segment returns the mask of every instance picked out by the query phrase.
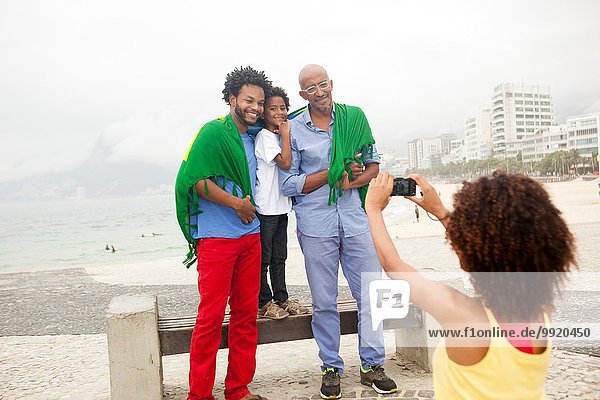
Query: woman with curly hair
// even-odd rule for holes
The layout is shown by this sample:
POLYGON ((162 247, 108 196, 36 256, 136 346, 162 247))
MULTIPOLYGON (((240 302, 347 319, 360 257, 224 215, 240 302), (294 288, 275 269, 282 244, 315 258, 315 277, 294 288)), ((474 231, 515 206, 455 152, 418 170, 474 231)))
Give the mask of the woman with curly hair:
POLYGON ((560 213, 540 184, 523 175, 511 175, 497 171, 490 177, 483 177, 473 182, 464 182, 463 188, 454 195, 454 210, 450 213, 442 203, 435 189, 421 175, 411 175, 423 191, 423 198, 408 198, 436 217, 446 227, 446 237, 458 257, 462 269, 469 273, 476 297, 468 296, 443 283, 429 280, 400 258, 386 229, 381 211, 388 205, 394 178, 384 172, 371 181, 365 206, 379 260, 390 278, 406 280, 410 285, 410 299, 416 305, 432 315, 444 329, 451 329, 462 334, 442 339, 433 356, 433 377, 436 399, 545 399, 544 382, 550 361, 551 343, 543 338, 538 340, 508 335, 510 328, 517 334, 538 325, 548 324, 553 308, 553 298, 560 290, 570 266, 576 266, 574 239, 560 213))

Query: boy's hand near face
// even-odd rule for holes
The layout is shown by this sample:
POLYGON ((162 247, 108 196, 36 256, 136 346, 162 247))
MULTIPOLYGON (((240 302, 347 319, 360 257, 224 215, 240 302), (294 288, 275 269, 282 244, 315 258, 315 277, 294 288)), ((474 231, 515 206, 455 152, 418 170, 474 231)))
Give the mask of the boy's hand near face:
POLYGON ((275 133, 277 133, 283 136, 285 135, 289 136, 290 134, 290 125, 288 120, 286 120, 280 124, 275 131, 275 133))

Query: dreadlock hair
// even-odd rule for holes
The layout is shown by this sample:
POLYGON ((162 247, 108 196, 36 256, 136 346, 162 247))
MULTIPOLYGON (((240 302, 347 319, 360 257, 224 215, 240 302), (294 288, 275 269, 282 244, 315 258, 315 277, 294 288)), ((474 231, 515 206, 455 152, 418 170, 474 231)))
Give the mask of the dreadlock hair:
POLYGON ((473 182, 465 181, 462 189, 454 195, 454 208, 446 233, 446 237, 457 254, 463 270, 470 273, 470 278, 475 290, 485 305, 501 318, 527 320, 537 317, 552 307, 555 292, 560 295, 565 276, 571 265, 577 266, 574 255, 575 249, 574 239, 559 211, 552 203, 548 194, 541 184, 524 175, 495 171, 491 177, 482 177, 473 182))
POLYGON ((276 97, 281 97, 284 101, 287 110, 289 110, 290 106, 290 104, 289 99, 285 91, 285 90, 280 87, 272 87, 269 94, 265 97, 265 100, 268 100, 269 98, 276 97))
POLYGON ((223 98, 226 104, 230 104, 229 100, 230 96, 237 97, 241 88, 245 85, 255 85, 260 87, 264 90, 265 98, 269 95, 272 84, 270 80, 268 80, 263 71, 257 71, 248 65, 247 67, 236 68, 226 76, 226 79, 223 91, 223 98))

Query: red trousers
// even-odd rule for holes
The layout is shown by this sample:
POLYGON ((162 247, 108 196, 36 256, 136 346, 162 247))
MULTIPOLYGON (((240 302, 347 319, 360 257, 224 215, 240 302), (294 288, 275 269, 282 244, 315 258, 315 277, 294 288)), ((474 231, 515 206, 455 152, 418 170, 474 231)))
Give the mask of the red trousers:
POLYGON ((216 357, 220 341, 223 320, 228 297, 230 308, 230 316, 228 340, 229 348, 228 366, 225 381, 225 399, 230 400, 237 400, 249 393, 247 386, 254 376, 256 364, 256 351, 258 335, 257 328, 258 295, 260 287, 261 253, 260 234, 256 233, 236 239, 214 238, 202 239, 198 241, 198 286, 200 297, 196 322, 193 330, 190 349, 189 395, 187 400, 213 400, 212 391, 215 379, 216 365, 216 357))

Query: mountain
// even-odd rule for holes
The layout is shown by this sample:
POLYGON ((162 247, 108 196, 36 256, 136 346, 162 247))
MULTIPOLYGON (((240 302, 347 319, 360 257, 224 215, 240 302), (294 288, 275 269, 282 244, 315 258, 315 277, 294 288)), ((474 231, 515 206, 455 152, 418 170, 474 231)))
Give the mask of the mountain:
POLYGON ((89 158, 79 167, 60 172, 0 183, 0 201, 21 201, 54 200, 76 198, 122 197, 145 194, 155 194, 172 192, 177 170, 163 167, 153 163, 136 161, 111 161, 111 154, 110 147, 102 144, 102 140, 99 140, 89 158))
POLYGON ((153 194, 170 192, 176 176, 176 171, 167 169, 154 164, 142 162, 127 162, 87 161, 82 165, 75 169, 47 175, 29 178, 23 180, 0 183, 0 201, 26 201, 62 199, 87 197, 91 198, 108 197, 123 197, 144 194, 153 194))

